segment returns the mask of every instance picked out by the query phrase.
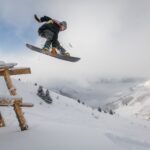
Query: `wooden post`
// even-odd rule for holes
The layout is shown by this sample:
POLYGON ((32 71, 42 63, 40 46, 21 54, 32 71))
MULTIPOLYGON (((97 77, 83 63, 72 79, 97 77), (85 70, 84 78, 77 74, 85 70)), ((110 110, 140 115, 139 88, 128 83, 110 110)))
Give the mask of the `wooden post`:
POLYGON ((3 118, 0 111, 0 127, 4 127, 5 125, 5 123, 3 118))
MULTIPOLYGON (((23 116, 22 118, 23 114, 21 107, 33 107, 33 104, 31 103, 24 103, 22 102, 22 98, 19 98, 15 97, 17 98, 11 97, 6 98, 8 97, 0 97, 0 106, 5 107, 10 106, 14 107, 14 110, 16 114, 19 124, 20 127, 22 131, 28 129, 28 126, 27 125, 24 117, 23 116)), ((0 127, 5 126, 5 124, 1 114, 0 115, 0 127)))
POLYGON ((31 103, 24 102, 26 103, 23 102, 21 97, 17 97, 11 96, 13 97, 0 97, 0 106, 5 107, 9 106, 13 106, 14 105, 14 101, 20 101, 19 105, 20 104, 19 106, 22 107, 31 107, 35 106, 31 103))
MULTIPOLYGON (((27 74, 31 74, 31 72, 30 68, 10 68, 8 71, 9 75, 18 75, 27 74)), ((4 70, 6 69, 2 69, 1 71, 0 69, 0 76, 4 76, 4 70)))
MULTIPOLYGON (((16 114, 19 124, 19 125, 21 129, 21 131, 26 130, 27 130, 28 126, 26 125, 26 121, 23 114, 22 110, 20 106, 20 101, 16 100, 14 100, 14 105, 13 103, 14 109, 14 110, 16 114)), ((6 84, 9 90, 10 94, 14 96, 17 95, 16 90, 13 85, 12 82, 11 78, 10 77, 9 71, 7 70, 5 70, 4 73, 4 78, 6 82, 6 84)))
POLYGON ((4 72, 4 78, 6 82, 7 88, 8 88, 11 95, 15 96, 16 94, 16 90, 13 86, 12 81, 10 77, 9 72, 10 71, 6 70, 4 72))
POLYGON ((26 121, 23 114, 22 110, 20 106, 22 102, 19 100, 15 100, 14 103, 14 110, 16 113, 16 115, 18 119, 20 128, 21 128, 21 131, 29 129, 28 128, 28 124, 27 126, 26 121))
MULTIPOLYGON (((30 68, 12 68, 17 64, 13 63, 7 63, 9 64, 3 63, 5 64, 0 67, 0 76, 4 76, 4 77, 6 84, 7 87, 9 91, 12 96, 16 96, 17 95, 15 87, 13 85, 12 81, 10 77, 10 75, 27 74, 31 73, 31 72, 30 68)), ((22 131, 28 129, 28 124, 27 126, 26 121, 23 114, 21 107, 30 107, 34 106, 29 103, 22 103, 22 100, 18 99, 20 100, 14 98, 12 101, 11 106, 15 107, 14 108, 14 110, 16 114, 17 120, 18 118, 19 125, 22 131)), ((5 106, 7 105, 7 101, 3 104, 2 102, 1 106, 5 106)), ((0 113, 0 126, 2 121, 2 116, 0 113)), ((3 122, 4 124, 4 121, 3 122)))

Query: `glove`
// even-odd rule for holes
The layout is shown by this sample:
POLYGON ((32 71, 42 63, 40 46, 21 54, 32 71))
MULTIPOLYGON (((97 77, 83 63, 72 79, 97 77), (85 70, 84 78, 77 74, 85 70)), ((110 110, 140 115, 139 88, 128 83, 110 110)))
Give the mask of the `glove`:
POLYGON ((37 22, 41 22, 39 18, 38 18, 36 14, 35 13, 34 17, 37 22))

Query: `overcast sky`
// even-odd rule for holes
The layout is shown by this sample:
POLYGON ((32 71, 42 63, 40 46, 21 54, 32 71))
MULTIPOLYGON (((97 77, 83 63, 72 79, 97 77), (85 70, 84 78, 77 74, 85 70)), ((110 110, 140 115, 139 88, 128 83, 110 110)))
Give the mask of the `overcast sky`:
POLYGON ((150 41, 150 0, 72 0, 16 0, 0 0, 0 52, 1 60, 8 62, 12 61, 17 62, 19 66, 30 66, 32 70, 32 74, 29 78, 33 80, 51 80, 55 78, 69 79, 76 78, 91 78, 99 76, 105 76, 122 77, 126 76, 130 77, 150 77, 150 41), (36 22, 33 17, 34 13, 40 16, 46 15, 61 21, 65 19, 68 23, 68 29, 65 31, 60 33, 59 37, 60 43, 73 55, 81 57, 81 61, 74 64, 68 62, 64 62, 59 60, 30 51, 25 46, 26 41, 27 42, 41 47, 44 40, 39 37, 37 33, 38 27, 41 25, 36 22), (73 47, 69 47, 69 42, 73 47))

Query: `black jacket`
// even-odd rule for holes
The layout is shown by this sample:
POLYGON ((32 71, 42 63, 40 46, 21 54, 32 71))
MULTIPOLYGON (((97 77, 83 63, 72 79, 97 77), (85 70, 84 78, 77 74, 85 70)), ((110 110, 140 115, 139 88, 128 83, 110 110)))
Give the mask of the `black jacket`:
POLYGON ((60 27, 58 23, 51 18, 47 16, 42 17, 40 18, 40 22, 47 22, 41 26, 38 31, 40 35, 44 30, 49 30, 53 32, 54 34, 58 34, 60 30, 60 27), (49 21, 53 21, 53 23, 51 22, 49 21))

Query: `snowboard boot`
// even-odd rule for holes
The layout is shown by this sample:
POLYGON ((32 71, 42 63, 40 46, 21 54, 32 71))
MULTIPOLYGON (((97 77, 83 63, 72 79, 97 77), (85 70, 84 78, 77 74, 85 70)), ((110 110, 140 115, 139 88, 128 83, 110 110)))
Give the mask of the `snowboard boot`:
POLYGON ((57 54, 56 48, 52 47, 52 48, 51 52, 50 52, 52 56, 56 56, 57 54))
POLYGON ((61 55, 65 56, 69 56, 71 55, 67 52, 66 51, 64 48, 60 48, 59 50, 61 55))
POLYGON ((45 52, 49 52, 50 47, 50 43, 51 44, 49 40, 47 40, 44 45, 43 49, 45 52))
POLYGON ((66 56, 70 56, 70 53, 66 52, 67 51, 63 51, 62 50, 61 55, 66 56))
POLYGON ((46 52, 49 52, 49 49, 45 47, 42 49, 46 52))
POLYGON ((44 45, 43 49, 45 52, 49 52, 49 46, 48 45, 44 45))

